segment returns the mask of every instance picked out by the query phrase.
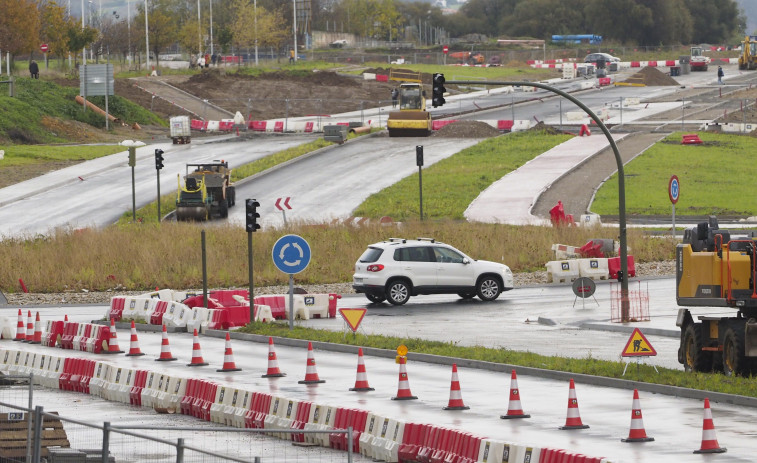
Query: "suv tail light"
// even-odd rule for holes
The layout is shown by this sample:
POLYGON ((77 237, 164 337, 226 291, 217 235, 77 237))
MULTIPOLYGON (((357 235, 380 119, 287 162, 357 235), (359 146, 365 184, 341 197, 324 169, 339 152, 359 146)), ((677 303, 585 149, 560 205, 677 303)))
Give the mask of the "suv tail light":
POLYGON ((378 272, 384 269, 384 265, 380 264, 373 264, 367 266, 367 271, 372 272, 378 272))

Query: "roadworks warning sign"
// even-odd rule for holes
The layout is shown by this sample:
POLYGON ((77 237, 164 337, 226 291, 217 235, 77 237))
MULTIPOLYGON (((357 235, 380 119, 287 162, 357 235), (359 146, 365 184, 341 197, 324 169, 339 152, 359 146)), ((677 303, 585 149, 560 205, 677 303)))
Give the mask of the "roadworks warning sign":
POLYGON ((657 355, 656 351, 646 338, 642 333, 639 328, 635 328, 630 337, 623 351, 622 356, 627 357, 655 356, 657 355))

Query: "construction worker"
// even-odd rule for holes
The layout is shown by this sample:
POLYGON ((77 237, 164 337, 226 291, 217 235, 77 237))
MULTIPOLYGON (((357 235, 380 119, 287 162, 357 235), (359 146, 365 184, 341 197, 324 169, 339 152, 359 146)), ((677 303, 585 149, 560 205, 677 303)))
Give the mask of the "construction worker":
POLYGON ((290 52, 289 63, 292 64, 295 62, 295 52, 293 48, 290 48, 290 52))

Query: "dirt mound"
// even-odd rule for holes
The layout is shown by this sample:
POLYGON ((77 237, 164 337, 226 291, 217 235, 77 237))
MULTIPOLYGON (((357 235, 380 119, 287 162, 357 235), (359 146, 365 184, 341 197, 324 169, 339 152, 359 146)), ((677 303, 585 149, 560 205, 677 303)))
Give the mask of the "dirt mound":
POLYGON ((550 135, 557 135, 566 133, 557 129, 552 126, 548 125, 541 121, 534 126, 528 129, 529 131, 540 132, 550 135))
POLYGON ((440 130, 433 132, 431 136, 447 138, 485 138, 498 136, 501 134, 498 129, 495 128, 486 123, 477 121, 460 121, 448 124, 441 128, 440 130))
POLYGON ((639 84, 649 86, 676 86, 680 85, 676 80, 654 67, 646 66, 639 71, 624 81, 622 83, 635 84, 639 84))

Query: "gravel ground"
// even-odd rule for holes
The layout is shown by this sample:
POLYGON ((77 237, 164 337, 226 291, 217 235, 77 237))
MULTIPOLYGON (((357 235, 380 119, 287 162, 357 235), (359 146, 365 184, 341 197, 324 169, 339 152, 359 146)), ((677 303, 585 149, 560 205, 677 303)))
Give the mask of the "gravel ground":
MULTIPOLYGON (((113 295, 135 295, 142 294, 146 291, 126 291, 114 289, 103 292, 30 293, 19 293, 5 294, 9 306, 76 304, 108 304, 113 295)), ((643 278, 665 276, 673 276, 675 272, 675 261, 666 261, 664 262, 642 263, 636 264, 637 277, 643 278)), ((301 287, 309 293, 323 293, 354 294, 351 283, 332 283, 334 284, 311 285, 301 287)), ((548 284, 546 271, 529 273, 518 273, 514 274, 515 287, 522 287, 532 285, 548 284)), ((261 294, 288 294, 288 285, 255 288, 255 292, 261 294)))

